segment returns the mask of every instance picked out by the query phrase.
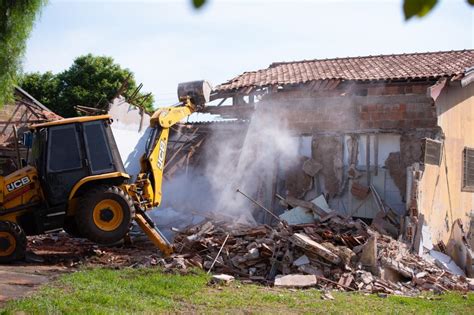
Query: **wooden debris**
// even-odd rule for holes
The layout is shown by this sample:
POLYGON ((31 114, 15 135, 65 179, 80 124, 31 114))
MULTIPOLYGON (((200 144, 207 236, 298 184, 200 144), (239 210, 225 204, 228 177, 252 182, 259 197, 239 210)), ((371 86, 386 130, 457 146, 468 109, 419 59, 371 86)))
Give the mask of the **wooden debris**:
POLYGON ((341 260, 338 256, 329 250, 325 247, 309 238, 307 235, 300 233, 295 233, 291 238, 292 242, 297 246, 301 247, 304 250, 318 255, 330 262, 336 264, 340 264, 341 260))
POLYGON ((355 221, 334 215, 321 222, 288 226, 281 223, 274 227, 263 225, 253 227, 238 225, 222 221, 206 221, 178 232, 174 240, 179 250, 174 256, 164 259, 163 267, 183 269, 198 266, 208 270, 214 261, 213 272, 227 274, 246 282, 273 283, 277 286, 299 287, 315 286, 325 290, 333 289, 382 293, 387 294, 415 295, 424 290, 434 290, 438 291, 455 290, 466 292, 473 287, 465 278, 455 275, 420 257, 411 253, 408 246, 386 235, 380 234, 360 221, 355 221))

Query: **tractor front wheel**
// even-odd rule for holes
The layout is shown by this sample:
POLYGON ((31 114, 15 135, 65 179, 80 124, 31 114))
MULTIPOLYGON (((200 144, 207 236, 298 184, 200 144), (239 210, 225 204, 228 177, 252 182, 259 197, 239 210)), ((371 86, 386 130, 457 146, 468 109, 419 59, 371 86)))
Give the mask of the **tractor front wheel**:
POLYGON ((85 193, 75 214, 77 226, 79 233, 90 240, 102 244, 111 244, 123 239, 126 234, 129 230, 134 214, 134 207, 130 196, 121 189, 115 186, 100 186, 85 193))
POLYGON ((6 221, 0 221, 0 263, 7 263, 15 261, 24 259, 26 251, 27 241, 26 235, 19 225, 12 222, 6 221))

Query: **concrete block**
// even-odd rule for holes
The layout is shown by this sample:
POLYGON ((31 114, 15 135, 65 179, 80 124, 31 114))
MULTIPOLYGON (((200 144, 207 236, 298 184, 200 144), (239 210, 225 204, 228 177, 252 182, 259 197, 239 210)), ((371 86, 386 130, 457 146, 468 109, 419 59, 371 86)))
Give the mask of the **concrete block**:
POLYGON ((225 274, 219 274, 217 275, 213 275, 211 281, 216 284, 228 284, 234 281, 235 279, 233 276, 225 274))
POLYGON ((310 287, 315 286, 317 283, 317 279, 315 275, 290 274, 285 276, 281 275, 277 275, 275 279, 274 284, 276 287, 300 287, 298 288, 310 287))

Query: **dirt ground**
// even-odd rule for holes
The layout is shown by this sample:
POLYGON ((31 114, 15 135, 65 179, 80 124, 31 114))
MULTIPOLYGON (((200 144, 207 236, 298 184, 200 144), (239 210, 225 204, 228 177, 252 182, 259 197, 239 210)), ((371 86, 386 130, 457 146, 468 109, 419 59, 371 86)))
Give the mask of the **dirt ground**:
POLYGON ((65 233, 54 234, 30 237, 28 241, 28 252, 25 261, 7 265, 0 265, 0 305, 7 300, 14 299, 29 295, 40 286, 53 280, 62 274, 76 271, 80 267, 86 267, 105 266, 114 268, 149 266, 157 265, 161 258, 160 252, 155 248, 153 244, 145 240, 136 240, 131 244, 119 244, 112 246, 100 246, 83 239, 71 238, 65 233))

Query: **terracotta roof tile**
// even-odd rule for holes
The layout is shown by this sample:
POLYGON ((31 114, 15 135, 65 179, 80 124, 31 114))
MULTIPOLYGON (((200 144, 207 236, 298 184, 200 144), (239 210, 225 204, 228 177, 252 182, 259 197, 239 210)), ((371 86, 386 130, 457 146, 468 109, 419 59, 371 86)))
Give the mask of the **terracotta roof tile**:
POLYGON ((436 78, 464 74, 466 69, 474 66, 474 50, 463 50, 461 51, 454 51, 419 53, 391 55, 385 55, 314 60, 308 60, 289 62, 279 62, 271 64, 268 68, 250 72, 246 72, 216 87, 215 91, 227 91, 250 87, 263 87, 278 84, 297 84, 315 80, 336 79, 360 81, 413 79, 436 78))

